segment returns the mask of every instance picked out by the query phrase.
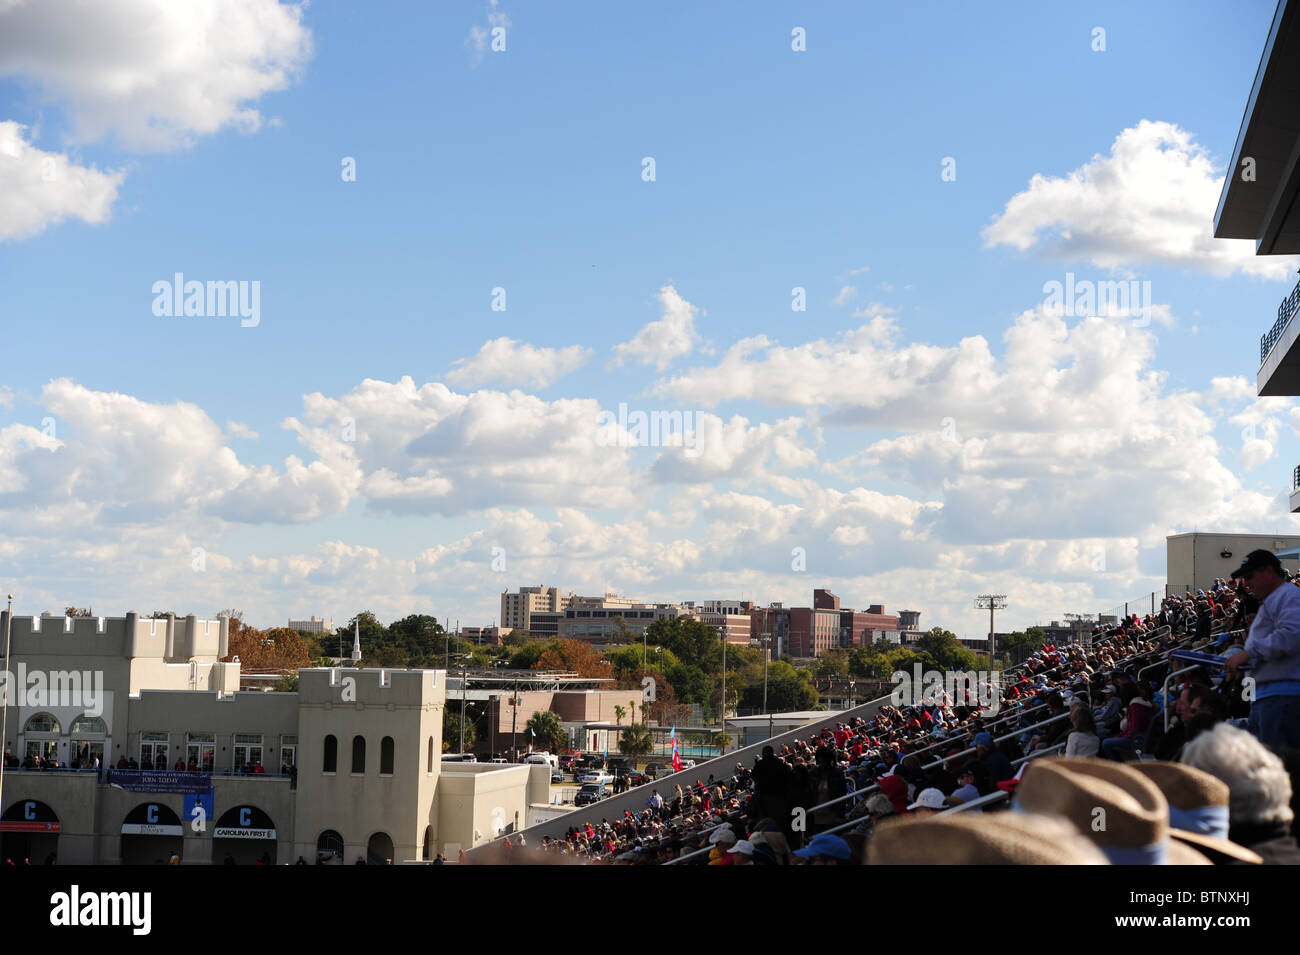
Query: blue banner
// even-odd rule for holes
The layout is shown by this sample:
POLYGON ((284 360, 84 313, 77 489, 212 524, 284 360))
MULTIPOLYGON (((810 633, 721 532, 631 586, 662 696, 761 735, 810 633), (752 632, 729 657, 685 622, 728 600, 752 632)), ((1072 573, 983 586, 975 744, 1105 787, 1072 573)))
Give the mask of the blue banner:
POLYGON ((203 832, 213 824, 214 812, 214 800, 213 793, 210 788, 207 793, 186 793, 183 803, 183 819, 190 824, 193 832, 203 832), (194 828, 194 823, 198 823, 198 827, 194 828))
POLYGON ((132 792, 159 793, 208 793, 211 789, 210 774, 168 771, 146 771, 110 770, 107 775, 107 783, 132 792))

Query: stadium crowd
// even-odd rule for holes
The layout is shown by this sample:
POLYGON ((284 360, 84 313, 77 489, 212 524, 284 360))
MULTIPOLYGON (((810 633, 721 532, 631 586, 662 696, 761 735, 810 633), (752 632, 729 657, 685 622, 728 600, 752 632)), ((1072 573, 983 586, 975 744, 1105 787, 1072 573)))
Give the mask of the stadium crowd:
POLYGON ((732 776, 651 792, 643 809, 572 826, 562 838, 546 837, 528 850, 604 864, 1123 863, 1228 864, 1299 864, 1293 802, 1300 762, 1300 579, 1288 578, 1274 554, 1256 550, 1230 580, 1216 580, 1210 589, 1166 598, 1155 614, 1130 616, 1095 631, 1087 642, 1044 646, 993 682, 998 705, 981 707, 973 685, 953 697, 942 688, 845 722, 780 747, 767 746, 752 768, 738 763, 732 776), (1111 822, 1100 834, 1089 825, 1097 806, 1106 807, 1111 822))

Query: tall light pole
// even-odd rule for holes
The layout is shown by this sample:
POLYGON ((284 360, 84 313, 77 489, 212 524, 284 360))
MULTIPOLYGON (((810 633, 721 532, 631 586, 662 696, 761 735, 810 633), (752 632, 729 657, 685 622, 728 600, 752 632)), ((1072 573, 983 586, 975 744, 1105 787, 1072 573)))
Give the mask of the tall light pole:
POLYGON ((721 751, 720 755, 726 755, 725 713, 726 703, 726 660, 727 638, 725 622, 721 629, 722 641, 722 696, 720 712, 721 720, 721 738, 720 743, 721 751))
POLYGON ((989 644, 989 660, 990 672, 994 671, 995 638, 994 619, 994 610, 1003 609, 1007 606, 1006 594, 985 594, 975 597, 975 609, 988 609, 990 617, 989 644))
POLYGON ((763 715, 769 715, 769 740, 772 735, 772 721, 771 716, 768 712, 768 667, 770 654, 771 632, 766 632, 761 635, 761 641, 763 646, 764 660, 763 715))
MULTIPOLYGON (((11 674, 6 681, 3 701, 0 704, 3 714, 0 718, 0 748, 4 748, 7 744, 7 717, 8 699, 13 678, 11 674)), ((10 668, 10 643, 12 619, 12 606, 13 594, 8 594, 8 601, 5 620, 5 638, 4 671, 8 672, 10 668)), ((3 785, 4 771, 7 754, 7 750, 0 754, 0 807, 4 806, 3 799, 3 785)))

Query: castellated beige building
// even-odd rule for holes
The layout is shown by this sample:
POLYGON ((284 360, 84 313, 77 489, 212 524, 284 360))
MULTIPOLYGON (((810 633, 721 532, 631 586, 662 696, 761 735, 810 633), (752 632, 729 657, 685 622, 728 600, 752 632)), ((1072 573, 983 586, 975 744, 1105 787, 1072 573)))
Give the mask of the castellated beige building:
POLYGON ((220 662, 228 652, 227 620, 143 619, 134 613, 118 618, 13 617, 7 699, 6 764, 0 801, 0 856, 41 864, 52 856, 60 864, 153 864, 179 854, 182 864, 318 861, 339 865, 363 858, 373 863, 431 860, 440 851, 452 862, 466 849, 526 825, 528 802, 549 802, 549 769, 542 766, 442 763, 441 755, 445 670, 302 669, 297 692, 240 692, 238 661, 220 662))

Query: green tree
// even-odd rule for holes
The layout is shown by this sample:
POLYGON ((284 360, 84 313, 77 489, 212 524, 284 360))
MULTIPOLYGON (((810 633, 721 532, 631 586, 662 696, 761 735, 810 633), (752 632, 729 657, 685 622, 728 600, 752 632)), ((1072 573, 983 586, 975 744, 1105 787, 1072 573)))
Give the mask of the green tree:
POLYGON ((326 642, 324 648, 329 654, 339 654, 345 658, 349 657, 354 638, 354 634, 359 628, 360 642, 363 659, 388 643, 385 629, 378 621, 371 611, 361 611, 344 625, 336 628, 333 640, 326 642))
POLYGON ((1015 632, 998 638, 996 650, 1005 655, 1013 665, 1022 663, 1034 652, 1043 646, 1046 642, 1046 636, 1043 630, 1039 628, 1030 628, 1022 632, 1015 632))
POLYGON ((533 745, 554 753, 560 751, 567 745, 568 736, 557 713, 549 710, 537 711, 526 721, 526 729, 530 731, 533 745))
POLYGON ((731 747, 733 741, 731 735, 719 732, 713 735, 712 740, 712 745, 721 748, 727 748, 731 747))
POLYGON ((547 641, 530 641, 515 649, 509 660, 508 665, 509 669, 531 670, 551 644, 547 641))
POLYGON ((707 672, 718 672, 721 668, 721 640, 716 629, 693 617, 664 617, 653 622, 646 631, 646 638, 649 644, 663 646, 683 662, 697 666, 707 672))
POLYGON ((678 698, 687 704, 704 704, 710 697, 712 684, 708 674, 698 666, 680 662, 670 665, 665 664, 664 675, 676 690, 678 698))
POLYGON ((946 670, 973 670, 979 667, 980 660, 974 652, 962 646, 955 635, 937 626, 916 641, 915 646, 917 651, 930 657, 938 668, 946 670))
MULTIPOLYGON (((807 669, 798 669, 783 661, 770 663, 768 675, 767 712, 793 712, 813 709, 817 704, 819 695, 812 681, 812 674, 807 669)), ((763 686, 761 682, 747 686, 740 697, 739 704, 742 708, 757 711, 761 709, 763 700, 763 686)))
POLYGON ((297 692, 299 689, 299 675, 296 673, 289 673, 281 676, 275 685, 274 690, 278 692, 297 692))
POLYGON ((627 716, 627 709, 619 705, 614 705, 614 712, 616 719, 616 725, 621 725, 621 720, 627 716))
MULTIPOLYGON (((450 709, 445 709, 443 717, 443 751, 452 751, 459 752, 461 743, 460 729, 462 718, 461 714, 450 709)), ((464 716, 464 743, 466 750, 471 750, 476 742, 476 727, 472 716, 467 712, 464 716)))
POLYGON ((633 758, 646 755, 652 751, 654 747, 653 738, 648 727, 643 724, 635 723, 622 730, 619 739, 619 749, 622 754, 633 758))
POLYGON ((848 651, 841 649, 832 649, 824 652, 817 657, 814 669, 815 675, 820 678, 837 678, 847 676, 849 671, 848 664, 848 651))

